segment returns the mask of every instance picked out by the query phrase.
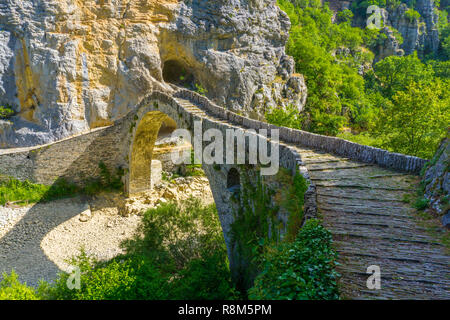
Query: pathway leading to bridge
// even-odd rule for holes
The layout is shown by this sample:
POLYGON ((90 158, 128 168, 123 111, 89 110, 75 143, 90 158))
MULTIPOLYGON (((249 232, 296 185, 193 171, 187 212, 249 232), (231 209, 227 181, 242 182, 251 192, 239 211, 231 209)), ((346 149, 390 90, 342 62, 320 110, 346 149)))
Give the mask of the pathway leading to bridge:
POLYGON ((414 217, 416 209, 403 201, 405 196, 413 193, 419 181, 419 177, 382 168, 374 165, 357 162, 310 149, 297 148, 309 171, 311 179, 317 188, 317 201, 319 213, 323 216, 324 225, 332 232, 340 263, 338 270, 341 274, 341 293, 343 298, 370 299, 450 299, 450 260, 444 246, 432 239, 425 229, 419 226, 414 217), (369 290, 365 284, 370 275, 366 274, 367 266, 376 265, 381 268, 381 290, 369 290))

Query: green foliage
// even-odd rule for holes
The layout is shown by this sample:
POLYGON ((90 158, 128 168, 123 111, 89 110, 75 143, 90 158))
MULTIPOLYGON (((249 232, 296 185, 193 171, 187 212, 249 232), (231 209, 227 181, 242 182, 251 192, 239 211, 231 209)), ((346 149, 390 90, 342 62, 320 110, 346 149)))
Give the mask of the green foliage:
POLYGON ((419 210, 423 210, 429 207, 429 200, 425 198, 418 198, 414 204, 414 207, 419 210))
POLYGON ((420 13, 415 10, 411 8, 410 7, 407 11, 406 9, 405 15, 404 13, 406 19, 411 23, 419 20, 421 16, 420 13))
POLYGON ((57 180, 52 186, 47 186, 38 184, 34 184, 28 181, 29 180, 22 182, 12 178, 6 181, 0 182, 0 205, 4 205, 8 202, 14 202, 23 204, 39 202, 46 202, 57 199, 74 195, 79 191, 78 187, 65 181, 67 180, 61 179, 57 180))
MULTIPOLYGON (((339 136, 352 141, 427 158, 431 156, 438 141, 449 124, 448 115, 448 97, 444 93, 448 88, 449 70, 447 61, 431 60, 426 64, 419 59, 416 53, 404 57, 390 56, 377 63, 372 70, 366 70, 363 78, 358 72, 361 65, 366 65, 372 62, 373 56, 367 48, 375 48, 384 41, 385 35, 375 30, 352 28, 349 22, 351 15, 346 10, 338 15, 338 23, 331 23, 331 10, 317 2, 278 0, 279 5, 290 17, 292 24, 287 52, 295 58, 297 72, 304 74, 308 88, 308 99, 304 112, 298 115, 293 107, 285 109, 275 108, 266 115, 268 122, 281 126, 285 126, 327 135, 339 136), (356 135, 340 133, 345 126, 361 134, 356 135), (422 95, 420 90, 431 86, 435 92, 426 91, 422 95)), ((402 1, 366 0, 352 2, 352 10, 356 18, 366 17, 366 8, 371 5, 397 7, 402 1)), ((450 47, 450 30, 446 15, 440 14, 439 31, 443 40, 440 47, 441 57, 447 50, 446 36, 450 47)), ((407 11, 413 20, 420 18, 412 8, 407 11)), ((398 31, 394 30, 398 39, 402 40, 398 31)))
POLYGON ((431 83, 421 83, 411 82, 405 91, 399 91, 393 96, 392 101, 381 113, 377 127, 377 133, 382 140, 382 147, 395 151, 428 159, 432 158, 441 140, 445 135, 450 121, 450 99, 448 94, 450 87, 450 82, 437 80, 431 83))
POLYGON ((202 207, 198 200, 192 200, 186 202, 182 207, 172 203, 164 204, 155 209, 146 212, 136 234, 135 238, 126 242, 125 247, 129 253, 137 254, 144 253, 157 263, 165 266, 169 272, 185 267, 191 258, 199 258, 202 251, 212 251, 224 249, 223 237, 221 231, 219 223, 216 217, 217 212, 214 206, 202 207), (199 232, 199 228, 203 231, 199 232))
POLYGON ((20 283, 18 279, 18 275, 12 270, 11 274, 3 273, 3 279, 0 283, 0 300, 38 300, 40 297, 33 288, 29 287, 25 284, 20 283))
POLYGON ((432 67, 434 72, 435 76, 442 79, 442 80, 449 79, 450 79, 450 61, 428 60, 430 61, 427 61, 427 64, 432 67))
POLYGON ((293 106, 294 105, 289 105, 286 109, 280 108, 274 108, 269 111, 265 116, 267 121, 272 124, 279 126, 282 126, 297 129, 302 129, 302 120, 299 113, 298 109, 293 106))
POLYGON ((421 62, 416 53, 404 57, 390 56, 377 63, 374 67, 377 80, 378 80, 375 86, 378 91, 382 93, 385 98, 392 98, 394 94, 400 91, 404 91, 409 86, 411 82, 430 84, 434 79, 434 75, 432 67, 421 62))
POLYGON ((254 287, 249 290, 249 298, 259 300, 286 300, 339 299, 337 281, 339 276, 334 269, 336 265, 336 253, 332 248, 332 241, 331 234, 324 228, 320 225, 319 221, 313 219, 306 222, 305 226, 301 229, 294 243, 284 243, 276 247, 266 251, 264 258, 264 270, 256 278, 254 287))
POLYGON ((287 228, 287 232, 285 236, 285 240, 290 241, 294 241, 297 234, 303 224, 304 220, 304 197, 306 192, 308 188, 308 184, 306 179, 298 171, 294 176, 288 175, 290 178, 287 184, 289 185, 287 192, 283 196, 282 204, 285 209, 287 209, 289 216, 287 228))
POLYGON ((227 258, 227 253, 220 225, 214 205, 202 206, 198 200, 191 199, 180 205, 172 203, 164 204, 155 209, 150 210, 146 212, 134 238, 124 243, 124 247, 129 255, 146 257, 163 275, 171 279, 166 287, 169 299, 227 299, 235 297, 235 292, 231 283, 231 278, 227 258))
POLYGON ((195 91, 200 94, 204 96, 208 93, 208 90, 204 88, 201 84, 195 83, 195 89, 196 89, 195 91))
POLYGON ((450 11, 442 10, 444 11, 439 11, 439 17, 437 27, 438 27, 439 37, 441 41, 440 40, 440 45, 438 49, 438 53, 437 56, 439 60, 449 60, 450 58, 450 24, 448 20, 448 12, 450 11))
POLYGON ((115 174, 111 174, 109 170, 102 161, 99 165, 101 178, 88 181, 84 187, 81 187, 69 182, 63 178, 58 179, 50 186, 32 183, 27 180, 23 182, 13 178, 4 181, 0 181, 0 205, 4 205, 8 202, 15 202, 20 204, 24 204, 40 202, 46 202, 67 197, 73 196, 77 194, 84 194, 91 195, 96 194, 102 191, 114 191, 123 189, 122 177, 125 171, 118 167, 115 174))
POLYGON ((43 298, 53 300, 114 300, 167 299, 167 280, 144 256, 120 256, 106 262, 99 262, 94 259, 89 257, 83 252, 79 256, 72 259, 71 265, 79 267, 81 272, 80 285, 80 289, 68 289, 67 284, 69 274, 61 274, 54 284, 41 291, 44 291, 43 298))
MULTIPOLYGON (((371 61, 373 55, 367 51, 361 50, 361 45, 373 37, 372 33, 368 33, 358 28, 352 28, 347 21, 337 24, 331 23, 332 12, 326 7, 318 5, 311 6, 307 3, 300 2, 297 7, 287 0, 279 0, 279 5, 290 17, 292 24, 287 51, 295 59, 297 72, 302 73, 305 77, 308 88, 308 98, 303 121, 295 120, 297 128, 301 123, 302 128, 317 133, 329 135, 336 135, 341 127, 347 123, 350 117, 350 113, 367 103, 364 97, 364 80, 358 73, 359 65, 371 61), (350 54, 345 53, 349 50, 350 54)), ((286 117, 290 114, 285 112, 286 117)), ((283 115, 274 114, 278 117, 283 115)))
POLYGON ((343 22, 347 23, 351 23, 352 20, 354 15, 352 11, 347 9, 343 9, 345 10, 338 12, 337 16, 337 20, 339 23, 343 22))
POLYGON ((0 106, 0 120, 3 119, 7 119, 15 114, 15 112, 12 107, 8 106, 0 106))

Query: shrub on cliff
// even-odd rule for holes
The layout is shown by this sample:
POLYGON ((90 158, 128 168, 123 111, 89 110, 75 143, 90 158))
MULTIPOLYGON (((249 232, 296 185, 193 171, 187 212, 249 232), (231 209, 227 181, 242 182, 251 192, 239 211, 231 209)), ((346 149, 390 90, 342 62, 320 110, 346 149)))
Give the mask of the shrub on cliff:
POLYGON ((0 106, 0 119, 6 119, 14 115, 15 112, 14 111, 11 107, 7 106, 0 106))
POLYGON ((331 245, 331 234, 316 220, 313 219, 308 221, 300 231, 296 239, 293 243, 285 243, 266 252, 264 259, 264 271, 256 278, 254 287, 249 290, 249 298, 259 300, 286 300, 284 299, 294 300, 339 299, 337 283, 339 274, 334 270, 336 263, 336 254, 331 245))

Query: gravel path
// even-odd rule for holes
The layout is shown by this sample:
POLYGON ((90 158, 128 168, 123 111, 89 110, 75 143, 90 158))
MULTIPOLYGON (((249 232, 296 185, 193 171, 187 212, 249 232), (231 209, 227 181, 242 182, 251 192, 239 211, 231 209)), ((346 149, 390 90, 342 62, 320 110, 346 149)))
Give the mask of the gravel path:
POLYGON ((60 271, 68 271, 68 264, 64 261, 79 253, 79 248, 84 247, 87 253, 100 259, 109 259, 122 252, 119 245, 121 241, 131 236, 140 220, 139 216, 120 217, 117 213, 117 209, 107 208, 95 212, 90 220, 84 222, 80 222, 80 215, 86 208, 86 202, 79 198, 61 200, 43 204, 37 204, 31 207, 11 209, 0 206, 0 272, 10 272, 13 268, 18 274, 20 280, 34 286, 42 279, 52 281, 60 271))
POLYGON ((30 206, 9 208, 0 206, 0 280, 3 272, 10 272, 13 268, 19 276, 19 280, 25 282, 29 285, 36 286, 41 278, 47 281, 53 281, 59 272, 70 270, 67 260, 78 254, 83 246, 87 254, 101 260, 108 260, 123 252, 119 244, 124 240, 132 237, 141 219, 140 213, 161 203, 171 200, 182 200, 190 195, 197 196, 202 195, 207 204, 213 202, 208 180, 202 177, 195 178, 179 179, 173 183, 166 183, 155 190, 132 199, 126 199, 117 194, 103 194, 92 199, 88 203, 80 197, 55 201, 48 203, 41 203, 30 206), (86 219, 86 210, 88 214, 86 219))

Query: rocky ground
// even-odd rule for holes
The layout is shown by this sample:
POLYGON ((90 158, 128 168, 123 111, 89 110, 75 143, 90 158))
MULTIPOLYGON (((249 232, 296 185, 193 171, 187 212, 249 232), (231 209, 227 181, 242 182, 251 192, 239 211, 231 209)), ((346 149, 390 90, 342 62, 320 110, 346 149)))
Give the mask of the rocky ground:
POLYGON ((58 272, 68 271, 69 265, 66 261, 80 252, 80 248, 84 247, 87 254, 102 260, 107 260, 123 252, 119 243, 133 235, 141 219, 142 213, 146 210, 172 200, 178 201, 186 199, 191 196, 200 197, 204 203, 212 203, 213 200, 208 181, 205 177, 189 177, 175 179, 171 181, 164 181, 154 190, 126 200, 122 195, 107 193, 98 195, 91 199, 77 197, 50 202, 36 204, 25 207, 10 206, 0 207, 0 273, 9 272, 13 269, 19 274, 19 279, 34 287, 41 278, 51 282, 55 278, 58 272))

